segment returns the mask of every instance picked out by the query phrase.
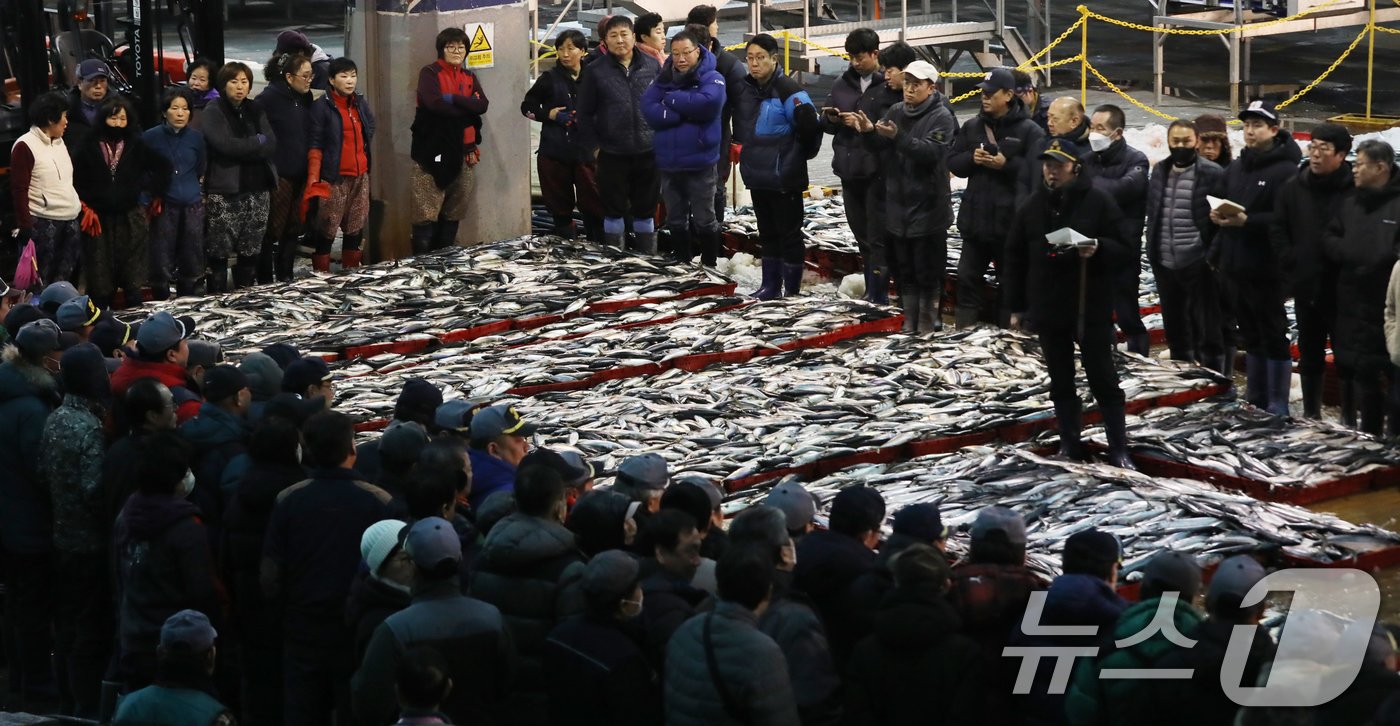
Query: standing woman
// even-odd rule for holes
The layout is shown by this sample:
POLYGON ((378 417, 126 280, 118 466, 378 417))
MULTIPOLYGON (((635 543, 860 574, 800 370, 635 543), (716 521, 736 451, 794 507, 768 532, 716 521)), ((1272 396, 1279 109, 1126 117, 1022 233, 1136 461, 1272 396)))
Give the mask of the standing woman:
POLYGON ((49 92, 36 99, 29 111, 31 129, 17 140, 11 150, 10 187, 16 218, 16 245, 21 251, 29 240, 35 243, 39 276, 45 284, 73 280, 81 247, 80 219, 84 210, 74 187, 72 159, 63 139, 67 126, 68 101, 62 92, 49 92))
POLYGON ((217 66, 209 59, 202 56, 192 61, 187 71, 187 85, 192 94, 191 118, 193 123, 200 113, 210 102, 219 97, 219 91, 213 87, 214 77, 217 71, 217 66))
POLYGON ((437 61, 420 69, 416 95, 417 108, 412 128, 411 157, 415 163, 409 170, 413 202, 412 250, 415 255, 455 244, 460 221, 465 216, 474 178, 473 168, 480 160, 479 144, 482 120, 489 103, 474 72, 464 67, 469 39, 462 28, 445 28, 436 37, 437 61))
POLYGON ((162 300, 168 298, 170 277, 176 278, 176 296, 194 296, 197 281, 204 268, 205 211, 202 192, 202 181, 206 171, 207 157, 204 136, 199 130, 190 127, 193 111, 193 94, 187 89, 173 87, 166 90, 162 104, 162 122, 144 133, 143 140, 153 153, 165 159, 170 174, 153 191, 154 196, 147 208, 151 221, 149 244, 150 254, 150 276, 153 299, 162 300))
POLYGON ((582 140, 577 118, 577 106, 582 60, 587 51, 586 40, 580 30, 568 29, 560 32, 554 42, 557 60, 555 67, 541 76, 526 94, 521 104, 522 115, 541 124, 537 166, 544 203, 553 221, 553 234, 570 239, 577 235, 573 219, 575 203, 583 219, 585 235, 594 242, 602 242, 602 205, 597 186, 597 165, 582 140))
POLYGON ((803 193, 808 187, 807 161, 820 149, 822 133, 817 111, 807 93, 791 78, 778 71, 779 46, 772 36, 760 33, 748 42, 746 50, 747 75, 740 91, 734 121, 734 140, 742 145, 740 169, 744 183, 751 190, 762 246, 762 284, 755 294, 758 299, 769 299, 798 293, 804 268, 805 252, 802 235, 803 193))
POLYGON ((307 157, 312 97, 311 84, 314 75, 310 58, 299 53, 285 53, 273 57, 265 68, 268 85, 256 98, 255 102, 273 129, 277 142, 273 159, 277 174, 276 185, 270 195, 270 208, 266 232, 257 261, 257 282, 266 284, 274 281, 274 254, 276 279, 289 282, 303 226, 297 216, 308 169, 307 157))
POLYGON ((205 109, 201 128, 208 146, 208 171, 206 177, 208 232, 206 243, 209 273, 208 292, 212 294, 227 292, 228 258, 237 254, 237 265, 233 272, 235 289, 252 285, 269 213, 269 193, 275 186, 276 173, 272 161, 276 147, 275 133, 263 112, 248 100, 253 74, 246 64, 231 62, 221 67, 216 77, 216 85, 222 94, 205 109))
POLYGON ((82 260, 89 295, 99 308, 109 309, 118 286, 124 291, 127 305, 141 304, 141 289, 146 280, 149 264, 147 245, 148 223, 142 197, 147 196, 154 177, 152 163, 162 159, 149 153, 134 122, 135 112, 125 98, 113 93, 99 107, 93 135, 83 137, 74 151, 74 182, 81 201, 96 212, 98 224, 85 229, 82 260))

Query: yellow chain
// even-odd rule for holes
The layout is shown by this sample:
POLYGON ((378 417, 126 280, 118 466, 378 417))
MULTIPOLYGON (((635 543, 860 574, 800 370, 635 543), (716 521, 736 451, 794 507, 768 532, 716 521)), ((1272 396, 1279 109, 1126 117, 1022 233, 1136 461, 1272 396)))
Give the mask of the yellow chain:
POLYGON ((1367 35, 1373 25, 1366 25, 1342 54, 1320 75, 1304 88, 1285 101, 1278 104, 1275 108, 1283 108, 1293 103, 1309 92, 1340 66, 1340 65, 1367 35))
POLYGON ((1081 5, 1081 11, 1088 17, 1110 24, 1134 30, 1175 35, 1188 35, 1201 36, 1233 34, 1285 23, 1303 18, 1317 13, 1345 0, 1328 0, 1321 4, 1307 9, 1295 15, 1269 21, 1222 29, 1190 29, 1158 27, 1116 19, 1088 10, 1081 5))
POLYGON ((1085 62, 1085 67, 1107 87, 1114 92, 1132 104, 1147 112, 1169 121, 1173 121, 1177 118, 1170 115, 1150 107, 1134 98, 1122 90, 1103 75, 1098 70, 1093 64, 1085 62))
POLYGON ((1087 15, 1081 15, 1080 19, 1070 26, 1063 32, 1054 41, 1019 65, 1017 69, 1024 70, 1033 63, 1061 43, 1087 21, 1087 15))
POLYGON ((1076 54, 1075 56, 1051 63, 1042 65, 1037 65, 1026 67, 1017 67, 1021 70, 1032 71, 1046 70, 1072 63, 1077 63, 1083 58, 1082 54, 1076 54))
MULTIPOLYGON (((1400 34, 1400 29, 1396 29, 1392 28, 1384 27, 1378 25, 1375 26, 1375 30, 1388 33, 1396 34, 1400 34)), ((1400 0, 1396 1, 1400 3, 1400 0)))

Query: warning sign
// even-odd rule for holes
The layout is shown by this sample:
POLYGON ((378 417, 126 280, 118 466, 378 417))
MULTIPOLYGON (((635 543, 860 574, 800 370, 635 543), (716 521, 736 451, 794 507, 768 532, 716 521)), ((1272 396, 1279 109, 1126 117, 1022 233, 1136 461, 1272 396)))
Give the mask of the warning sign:
POLYGON ((476 23, 465 25, 465 31, 471 39, 466 64, 468 68, 476 69, 493 67, 494 23, 476 23))

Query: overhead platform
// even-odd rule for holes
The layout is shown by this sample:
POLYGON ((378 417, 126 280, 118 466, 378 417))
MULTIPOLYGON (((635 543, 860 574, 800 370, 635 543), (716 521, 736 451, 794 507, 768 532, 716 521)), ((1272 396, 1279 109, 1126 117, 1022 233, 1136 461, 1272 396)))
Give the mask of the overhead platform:
POLYGON ((829 56, 843 47, 847 34, 853 30, 863 27, 875 30, 880 37, 882 46, 902 39, 911 46, 950 46, 971 43, 989 43, 998 39, 995 21, 975 22, 945 22, 942 15, 912 16, 906 19, 897 19, 814 26, 809 29, 808 43, 803 46, 801 53, 803 58, 819 58, 829 56))

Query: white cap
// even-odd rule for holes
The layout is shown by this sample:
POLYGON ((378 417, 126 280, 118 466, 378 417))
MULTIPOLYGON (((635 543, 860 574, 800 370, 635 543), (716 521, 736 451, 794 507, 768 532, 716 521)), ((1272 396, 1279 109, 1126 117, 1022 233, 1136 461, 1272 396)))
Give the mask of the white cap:
POLYGON ((362 556, 369 568, 370 574, 377 574, 380 567, 399 542, 399 535, 406 523, 399 520, 383 520, 372 525, 365 530, 362 536, 360 549, 362 556))
POLYGON ((931 63, 921 60, 916 60, 904 68, 904 73, 920 79, 937 83, 940 77, 938 70, 931 63))

